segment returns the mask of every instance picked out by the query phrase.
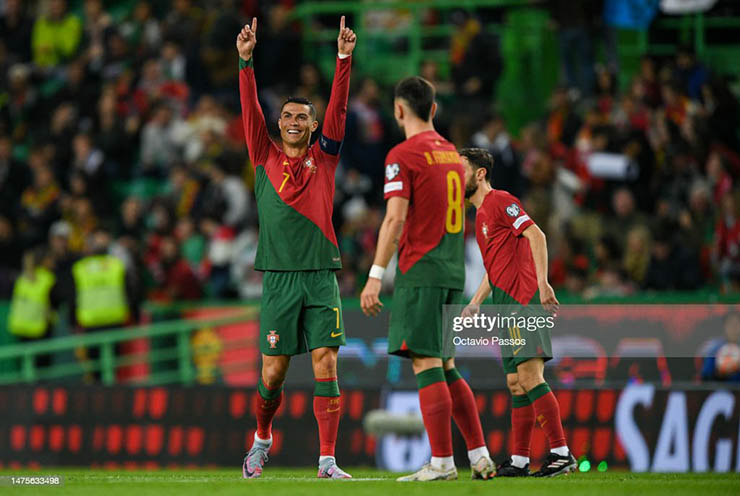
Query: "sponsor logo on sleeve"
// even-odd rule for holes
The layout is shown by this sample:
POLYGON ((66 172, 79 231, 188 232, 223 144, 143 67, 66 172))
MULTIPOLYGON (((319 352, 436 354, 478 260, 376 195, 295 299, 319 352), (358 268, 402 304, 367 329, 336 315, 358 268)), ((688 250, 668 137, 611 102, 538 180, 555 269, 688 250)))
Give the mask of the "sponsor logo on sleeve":
POLYGON ((394 182, 390 182, 385 184, 384 187, 384 193, 390 193, 388 192, 398 191, 403 189, 403 182, 401 181, 396 181, 394 182))
POLYGON ((514 229, 518 229, 523 223, 530 219, 530 217, 526 214, 519 217, 514 221, 513 225, 514 229))
POLYGON ((392 180, 400 173, 400 165, 397 163, 390 163, 392 164, 387 164, 385 169, 385 173, 387 180, 391 181, 392 180))
POLYGON ((513 203, 507 207, 506 208, 506 213, 511 217, 516 217, 518 216, 520 212, 520 208, 519 207, 516 203, 513 203))

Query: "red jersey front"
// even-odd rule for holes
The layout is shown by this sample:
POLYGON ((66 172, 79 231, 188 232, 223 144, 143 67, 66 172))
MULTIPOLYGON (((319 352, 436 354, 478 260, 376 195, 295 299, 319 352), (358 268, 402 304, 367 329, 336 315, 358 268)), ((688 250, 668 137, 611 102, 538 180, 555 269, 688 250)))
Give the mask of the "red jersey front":
POLYGON ((244 132, 250 158, 255 169, 255 192, 259 221, 259 237, 255 265, 256 270, 286 271, 340 269, 341 261, 337 241, 332 222, 335 174, 344 133, 351 66, 351 57, 337 59, 334 79, 321 133, 316 143, 310 146, 302 157, 289 158, 280 147, 270 139, 258 99, 252 60, 240 62, 239 82, 244 132))
POLYGON ((476 214, 476 236, 483 258, 489 281, 492 287, 501 291, 521 304, 528 304, 538 289, 534 262, 529 242, 522 234, 525 229, 534 223, 523 209, 518 199, 506 191, 493 189, 484 199, 476 214))
POLYGON ((399 245, 399 260, 395 286, 420 287, 443 287, 462 290, 464 283, 464 239, 463 235, 464 211, 463 181, 464 171, 461 160, 454 146, 435 131, 429 130, 415 135, 396 146, 389 153, 386 160, 384 193, 385 199, 397 196, 409 199, 408 211, 399 245))

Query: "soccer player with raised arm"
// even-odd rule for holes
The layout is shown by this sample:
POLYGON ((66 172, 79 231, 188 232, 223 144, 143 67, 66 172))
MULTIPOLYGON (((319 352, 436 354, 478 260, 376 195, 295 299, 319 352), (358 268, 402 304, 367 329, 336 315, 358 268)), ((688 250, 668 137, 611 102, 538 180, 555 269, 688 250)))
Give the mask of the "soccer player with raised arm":
POLYGON ((395 89, 394 116, 406 139, 390 151, 386 159, 384 194, 388 206, 380 229, 375 256, 368 281, 361 295, 361 305, 365 315, 377 315, 382 307, 379 297, 382 275, 397 247, 399 255, 388 341, 388 353, 410 358, 418 386, 421 412, 432 450, 432 460, 416 473, 397 479, 403 481, 457 480, 457 472, 452 455, 451 418, 455 420, 466 442, 473 478, 485 479, 492 475, 494 467, 487 450, 473 393, 455 367, 453 355, 452 336, 443 334, 443 304, 461 304, 464 284, 464 229, 463 166, 455 147, 435 131, 432 121, 436 108, 434 87, 422 77, 410 77, 399 82, 395 89))
MULTIPOLYGON (((559 304, 548 281, 548 259, 545 235, 526 213, 518 199, 506 191, 493 189, 489 183, 494 164, 490 152, 477 148, 460 149, 465 170, 466 196, 476 208, 476 235, 487 273, 472 300, 463 312, 464 316, 476 315, 485 299, 492 293, 493 303, 515 309, 517 313, 524 314, 532 309, 527 307, 539 291, 539 300, 546 312, 555 313, 559 304)), ((522 346, 500 346, 507 385, 512 395, 512 432, 514 440, 512 458, 497 468, 496 476, 530 476, 529 467, 530 442, 535 421, 539 422, 547 437, 551 450, 541 468, 532 475, 540 477, 553 476, 575 471, 576 460, 568 449, 562 426, 558 402, 544 378, 544 363, 552 358, 552 348, 549 328, 543 327, 531 332, 509 327, 507 338, 526 338, 522 346)))
POLYGON ((309 100, 289 97, 283 104, 278 121, 281 147, 270 139, 257 95, 252 55, 256 43, 257 19, 242 29, 235 42, 240 59, 239 83, 244 131, 250 159, 255 169, 255 189, 260 227, 255 268, 264 272, 260 319, 261 376, 258 383, 257 428, 252 446, 244 460, 243 475, 246 479, 260 477, 272 442, 271 423, 283 397, 282 389, 291 356, 310 351, 315 382, 313 406, 320 437, 319 478, 350 478, 337 466, 334 456, 340 412, 340 393, 337 381, 337 348, 345 343, 341 304, 335 271, 341 268, 337 239, 331 222, 335 187, 334 179, 344 132, 350 76, 351 55, 356 43, 355 33, 347 27, 341 16, 335 76, 321 134, 315 144, 309 146, 311 135, 318 127, 315 108, 309 100))

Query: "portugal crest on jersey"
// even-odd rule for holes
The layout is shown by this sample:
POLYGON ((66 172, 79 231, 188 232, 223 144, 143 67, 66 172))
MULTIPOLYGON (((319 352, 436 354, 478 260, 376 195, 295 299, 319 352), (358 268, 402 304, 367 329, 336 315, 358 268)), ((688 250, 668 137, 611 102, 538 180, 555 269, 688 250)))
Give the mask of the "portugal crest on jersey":
POLYGON ((271 350, 272 349, 276 349, 277 346, 276 346, 280 339, 279 334, 278 336, 277 331, 273 330, 272 329, 266 337, 267 341, 270 345, 271 350))
POLYGON ((395 178, 400 172, 400 165, 397 163, 386 164, 385 173, 386 177, 389 181, 395 178))
POLYGON ((518 216, 520 212, 520 208, 519 207, 516 203, 513 203, 507 207, 506 208, 506 213, 511 217, 516 217, 518 216))
POLYGON ((307 158, 304 162, 304 167, 307 167, 310 171, 311 173, 315 173, 317 169, 316 165, 314 164, 312 159, 311 158, 307 158))

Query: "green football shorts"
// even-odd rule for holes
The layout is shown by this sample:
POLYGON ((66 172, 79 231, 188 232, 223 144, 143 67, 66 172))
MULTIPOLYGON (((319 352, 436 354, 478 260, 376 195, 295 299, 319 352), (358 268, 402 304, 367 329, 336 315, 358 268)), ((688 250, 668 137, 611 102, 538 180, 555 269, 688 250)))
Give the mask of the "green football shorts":
MULTIPOLYGON (((545 362, 552 359, 551 331, 545 326, 533 326, 534 330, 519 326, 515 326, 500 330, 498 338, 508 340, 511 344, 500 346, 503 367, 506 374, 517 374, 517 366, 533 358, 541 358, 545 362)), ((492 286, 492 296, 493 304, 497 305, 500 313, 530 320, 549 315, 539 305, 539 292, 534 295, 529 306, 522 305, 502 290, 492 286)))
POLYGON ((314 271, 293 271, 287 272, 265 271, 263 279, 263 291, 260 315, 260 350, 264 355, 297 355, 321 347, 334 347, 346 344, 341 304, 336 276, 334 270, 316 270, 314 271))
POLYGON ((396 287, 394 291, 388 341, 388 353, 410 358, 411 354, 428 357, 435 357, 445 359, 454 357, 454 347, 451 343, 453 336, 450 328, 445 332, 443 324, 443 305, 461 304, 463 300, 463 294, 462 290, 438 287, 396 287), (452 356, 443 356, 443 350, 451 352, 452 356))

